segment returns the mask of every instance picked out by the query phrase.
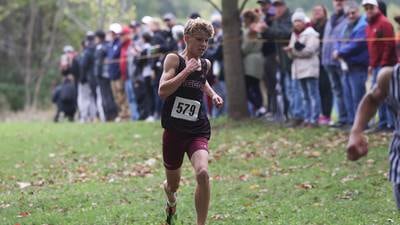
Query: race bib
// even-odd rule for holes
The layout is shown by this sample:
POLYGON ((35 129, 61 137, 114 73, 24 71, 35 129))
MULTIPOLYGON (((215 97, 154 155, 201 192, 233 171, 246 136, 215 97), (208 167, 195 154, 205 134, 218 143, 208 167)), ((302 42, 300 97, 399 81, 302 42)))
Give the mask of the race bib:
POLYGON ((185 120, 190 121, 197 121, 199 112, 200 110, 201 103, 198 101, 193 100, 179 97, 176 97, 175 100, 172 110, 171 115, 171 117, 185 120))

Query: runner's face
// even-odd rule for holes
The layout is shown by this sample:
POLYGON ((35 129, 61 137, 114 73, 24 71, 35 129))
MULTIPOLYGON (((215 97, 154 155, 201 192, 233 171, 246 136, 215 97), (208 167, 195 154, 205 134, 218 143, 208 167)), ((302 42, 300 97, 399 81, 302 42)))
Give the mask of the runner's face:
POLYGON ((191 53, 192 54, 198 57, 202 56, 204 54, 208 47, 209 36, 207 34, 203 33, 198 33, 196 34, 190 35, 186 35, 187 48, 191 53))

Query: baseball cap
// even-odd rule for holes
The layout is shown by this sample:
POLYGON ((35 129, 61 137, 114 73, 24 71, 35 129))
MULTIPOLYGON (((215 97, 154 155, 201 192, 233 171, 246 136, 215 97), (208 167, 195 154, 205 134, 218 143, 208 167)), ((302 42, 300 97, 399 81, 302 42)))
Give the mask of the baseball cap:
POLYGON ((130 27, 129 26, 125 26, 122 28, 121 35, 130 34, 132 31, 130 27))
POLYGON ((116 34, 120 34, 122 30, 122 26, 118 23, 112 23, 109 28, 109 30, 116 34))
POLYGON ((378 6, 378 4, 377 0, 363 0, 362 3, 363 6, 368 4, 376 6, 378 6))
POLYGON ((285 5, 285 1, 283 0, 272 0, 271 4, 272 2, 272 5, 285 5))
POLYGON ((175 20, 176 19, 175 15, 172 13, 167 13, 163 16, 163 20, 165 21, 170 20, 168 21, 175 20))
POLYGON ((258 0, 257 3, 260 4, 269 4, 272 2, 269 0, 258 0))
POLYGON ((71 46, 69 45, 65 45, 67 46, 64 46, 63 51, 65 53, 69 52, 73 52, 74 50, 75 49, 71 46))

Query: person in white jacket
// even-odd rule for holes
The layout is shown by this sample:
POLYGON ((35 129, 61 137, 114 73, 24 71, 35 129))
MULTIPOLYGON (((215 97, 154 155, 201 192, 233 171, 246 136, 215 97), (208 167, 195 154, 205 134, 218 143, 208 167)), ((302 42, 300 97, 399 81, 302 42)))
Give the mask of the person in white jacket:
POLYGON ((294 79, 298 79, 300 81, 303 99, 304 121, 304 125, 308 127, 314 127, 318 126, 318 120, 321 106, 319 88, 319 52, 320 48, 319 37, 319 33, 314 30, 309 24, 309 20, 302 9, 297 9, 292 17, 293 29, 289 45, 285 49, 293 60, 292 65, 292 75, 294 79))

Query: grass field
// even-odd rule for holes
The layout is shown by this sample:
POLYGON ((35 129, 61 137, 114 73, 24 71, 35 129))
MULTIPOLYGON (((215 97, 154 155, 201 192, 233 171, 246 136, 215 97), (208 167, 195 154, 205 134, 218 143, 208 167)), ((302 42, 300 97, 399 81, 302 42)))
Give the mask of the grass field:
MULTIPOLYGON (((345 133, 322 128, 316 129, 288 129, 255 121, 237 123, 223 120, 213 121, 213 137, 210 143, 210 170, 212 189, 212 199, 209 216, 209 225, 242 225, 269 224, 273 225, 334 224, 342 225, 361 224, 400 224, 400 218, 393 201, 391 187, 385 176, 387 171, 387 147, 391 135, 369 135, 370 155, 356 163, 346 161, 344 151, 347 138, 345 133)), ((96 225, 116 224, 161 225, 164 220, 164 198, 161 187, 164 177, 161 155, 161 131, 159 123, 74 124, 28 123, 2 123, 0 129, 0 225, 48 224, 57 225, 63 224, 96 225)), ((181 225, 194 225, 193 193, 195 184, 189 162, 185 159, 182 184, 179 194, 178 212, 181 225)))

